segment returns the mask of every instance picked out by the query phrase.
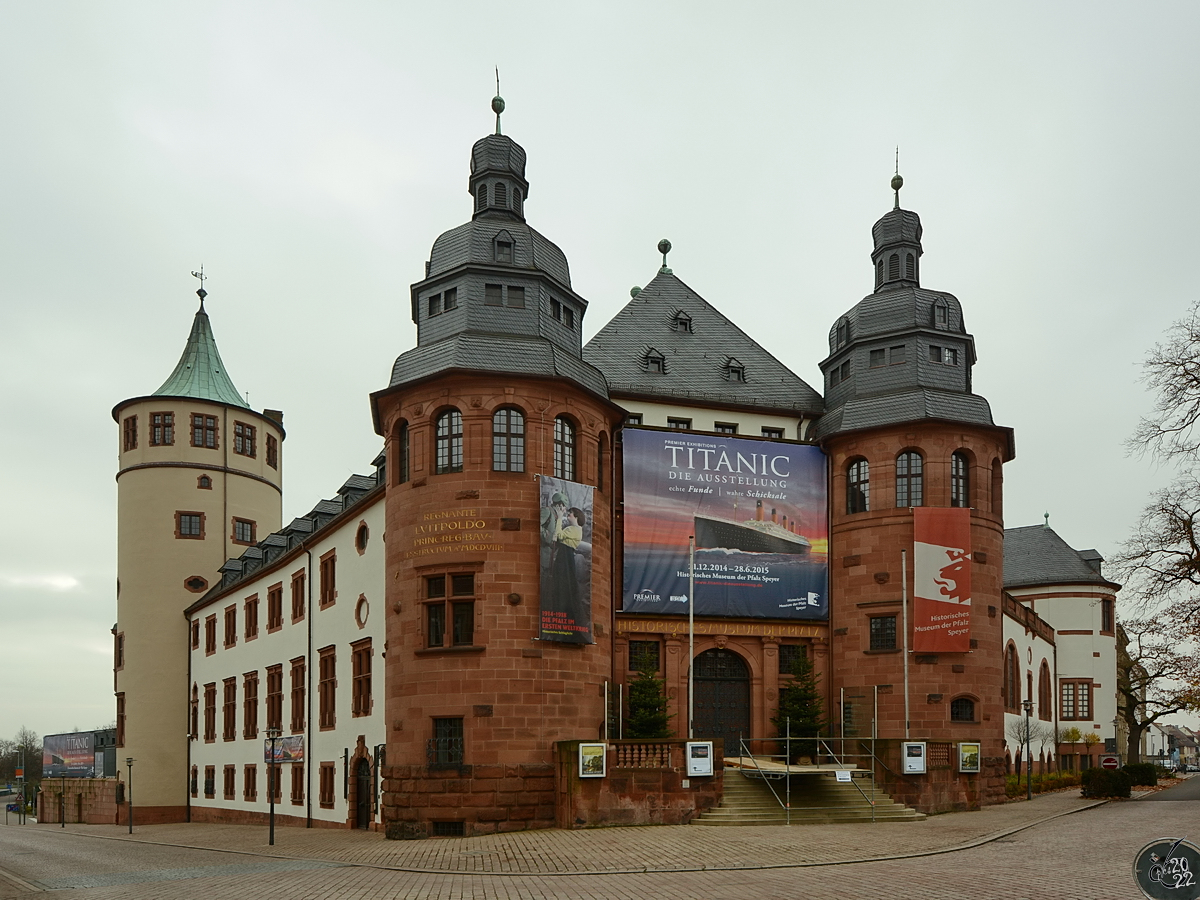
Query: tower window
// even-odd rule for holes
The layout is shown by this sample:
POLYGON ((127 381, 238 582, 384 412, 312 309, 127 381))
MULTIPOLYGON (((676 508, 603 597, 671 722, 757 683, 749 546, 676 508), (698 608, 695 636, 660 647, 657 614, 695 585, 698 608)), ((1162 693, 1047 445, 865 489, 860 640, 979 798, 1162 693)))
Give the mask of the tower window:
POLYGON ((512 243, 507 241, 497 241, 496 246, 495 258, 497 263, 511 264, 513 260, 512 243))
POLYGON ((904 364, 906 361, 906 345, 897 345, 889 348, 889 364, 892 365, 904 364))
POLYGON ((947 328, 948 324, 948 308, 945 300, 940 298, 934 302, 932 309, 932 315, 933 323, 936 328, 943 329, 947 328))
POLYGON ((137 415, 124 418, 123 425, 123 451, 129 451, 137 448, 137 415))
POLYGON ((951 489, 950 506, 962 508, 969 506, 969 460, 963 452, 954 452, 951 458, 951 489))
POLYGON ((961 697, 951 701, 950 708, 950 720, 953 722, 964 722, 973 723, 975 720, 975 703, 971 698, 961 697))
POLYGON ((427 750, 427 762, 433 766, 462 765, 464 757, 463 718, 437 718, 433 719, 434 729, 434 737, 430 740, 427 750))
POLYGON ((498 284, 485 284, 485 295, 484 300, 486 306, 503 306, 503 286, 498 284))
POLYGON ((266 440, 266 460, 268 465, 272 468, 278 469, 278 439, 272 435, 268 434, 266 440))
POLYGON ((254 521, 240 518, 233 518, 233 542, 241 544, 253 544, 255 541, 255 536, 256 526, 254 521))
POLYGON ((576 480, 576 435, 574 425, 566 417, 560 416, 555 418, 554 427, 554 477, 566 480, 576 480))
POLYGON ((897 280, 900 276, 900 258, 898 253, 892 253, 888 259, 888 281, 897 280))
POLYGON ((554 319, 561 322, 562 320, 562 305, 559 301, 552 299, 551 302, 551 313, 554 319))
POLYGON ((497 183, 494 187, 494 205, 503 208, 507 208, 508 204, 507 197, 507 189, 505 183, 497 183))
POLYGON ((851 373, 851 364, 848 359, 840 365, 832 368, 829 375, 831 387, 841 383, 849 378, 851 373))
POLYGON ((461 413, 455 408, 444 412, 437 418, 435 444, 436 474, 443 474, 463 471, 463 426, 461 413))
POLYGON ((525 289, 521 287, 508 286, 507 291, 507 306, 511 308, 525 308, 525 289))
POLYGON ((174 431, 172 412, 151 413, 150 446, 168 446, 173 445, 174 431))
POLYGON ((575 326, 575 314, 573 309, 563 304, 563 323, 568 330, 573 330, 575 326))
POLYGON ((234 453, 252 458, 256 457, 256 428, 248 424, 235 421, 234 453))
POLYGON ((205 516, 203 512, 177 511, 175 515, 176 522, 175 537, 186 539, 204 539, 205 534, 204 523, 205 516))
POLYGON ((218 422, 216 417, 199 414, 192 414, 192 447, 218 449, 218 422))
POLYGON ((878 287, 884 282, 884 261, 881 256, 876 262, 876 287, 878 287))
POLYGON ((428 299, 428 317, 433 317, 439 315, 441 312, 441 293, 431 295, 428 299))
POLYGON ((869 353, 869 367, 874 368, 883 367, 887 365, 886 356, 886 349, 872 349, 869 353))
POLYGON ((457 288, 448 288, 443 295, 443 311, 449 311, 457 308, 457 288))
POLYGON ((410 448, 409 441, 409 430, 407 422, 402 421, 396 424, 394 437, 396 448, 396 467, 396 484, 402 484, 408 481, 410 476, 409 469, 410 448))
POLYGON ((894 614, 884 616, 872 616, 869 621, 869 646, 871 650, 891 650, 896 649, 897 645, 896 639, 897 635, 896 625, 898 620, 894 614))
POLYGON ((909 280, 916 280, 916 256, 912 253, 907 253, 905 260, 905 277, 909 280))
POLYGON ((850 332, 849 321, 843 317, 837 322, 835 332, 835 340, 836 342, 835 349, 845 346, 849 342, 850 332))
POLYGON ((923 506, 923 459, 920 453, 913 451, 905 451, 896 458, 896 508, 903 508, 923 506))
POLYGON ((197 480, 197 485, 198 489, 211 490, 212 488, 212 480, 210 476, 206 475, 200 475, 197 480))
POLYGON ((525 452, 525 426, 523 412, 514 408, 503 408, 496 411, 493 416, 493 470, 498 471, 524 472, 525 452))
POLYGON ((520 188, 513 188, 513 210, 520 215, 522 212, 522 194, 520 188))
POLYGON ((847 513, 852 514, 864 512, 869 510, 869 466, 867 460, 861 458, 851 462, 847 470, 847 513))
POLYGON ((477 211, 486 208, 488 200, 488 192, 486 183, 481 182, 477 187, 476 204, 477 211))

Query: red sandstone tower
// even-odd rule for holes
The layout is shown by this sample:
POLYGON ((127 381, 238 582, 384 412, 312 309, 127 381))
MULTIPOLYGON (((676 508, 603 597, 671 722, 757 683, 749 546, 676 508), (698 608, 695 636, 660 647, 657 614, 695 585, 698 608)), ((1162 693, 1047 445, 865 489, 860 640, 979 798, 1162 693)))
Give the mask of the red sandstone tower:
POLYGON ((882 751, 895 756, 900 740, 927 741, 929 772, 922 776, 889 778, 888 790, 905 802, 928 811, 986 803, 997 789, 1004 756, 1001 686, 1002 625, 1001 610, 1003 535, 1002 464, 1015 456, 1012 430, 994 424, 986 399, 971 393, 971 370, 976 360, 973 337, 966 331, 960 303, 952 294, 920 287, 921 225, 916 213, 899 208, 899 175, 892 180, 897 204, 873 226, 875 290, 839 319, 829 333, 830 354, 820 365, 826 377, 826 411, 815 432, 830 458, 831 679, 829 709, 835 736, 866 738, 873 733, 885 742, 882 751), (913 646, 914 508, 923 506, 970 508, 971 576, 970 651, 956 653, 904 653, 913 646), (956 743, 981 741, 984 772, 973 779, 956 773, 956 743), (907 551, 907 586, 902 581, 902 551, 907 551), (908 658, 907 720, 904 684, 906 654, 908 658), (908 596, 906 637, 903 597, 908 596))
POLYGON ((604 686, 611 678, 611 435, 624 414, 609 399, 604 375, 581 358, 581 330, 587 302, 572 290, 565 254, 525 222, 525 151, 499 130, 503 101, 496 97, 497 132, 478 141, 472 149, 469 188, 475 204, 471 221, 437 238, 423 279, 411 287, 412 317, 418 328, 417 346, 396 359, 389 386, 371 396, 375 425, 387 443, 387 598, 386 705, 389 717, 384 805, 389 836, 469 834, 555 825, 553 750, 555 741, 601 737, 605 719, 604 686), (592 644, 539 640, 539 574, 542 556, 539 475, 594 486, 594 505, 585 552, 591 560, 592 644))

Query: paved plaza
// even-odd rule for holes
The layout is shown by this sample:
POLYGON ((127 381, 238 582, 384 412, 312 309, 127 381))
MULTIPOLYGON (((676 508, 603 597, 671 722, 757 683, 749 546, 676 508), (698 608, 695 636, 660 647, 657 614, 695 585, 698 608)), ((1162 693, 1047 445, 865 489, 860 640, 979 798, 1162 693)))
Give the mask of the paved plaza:
POLYGON ((395 843, 375 834, 339 830, 278 828, 275 847, 268 847, 266 827, 198 824, 136 827, 133 837, 117 826, 31 825, 0 828, 0 897, 139 898, 434 898, 585 898, 589 900, 737 898, 922 898, 928 900, 965 897, 1072 900, 1139 897, 1130 875, 1133 856, 1147 841, 1164 836, 1200 837, 1200 778, 1176 788, 1134 800, 1097 803, 1070 791, 968 813, 946 814, 915 823, 707 828, 689 826, 533 832, 395 843))

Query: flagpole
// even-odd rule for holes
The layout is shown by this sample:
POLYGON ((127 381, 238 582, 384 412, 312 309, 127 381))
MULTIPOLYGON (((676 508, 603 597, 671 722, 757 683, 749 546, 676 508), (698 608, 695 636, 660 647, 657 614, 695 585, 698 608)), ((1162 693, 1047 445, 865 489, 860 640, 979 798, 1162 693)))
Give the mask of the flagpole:
POLYGON ((909 685, 908 619, 907 564, 907 556, 906 549, 901 549, 902 575, 902 634, 904 707, 905 729, 905 739, 910 739, 910 708, 909 685))
POLYGON ((693 675, 694 643, 694 605, 695 593, 694 570, 695 538, 692 534, 689 538, 689 584, 688 607, 688 700, 687 732, 689 741, 694 738, 693 728, 694 706, 693 675))

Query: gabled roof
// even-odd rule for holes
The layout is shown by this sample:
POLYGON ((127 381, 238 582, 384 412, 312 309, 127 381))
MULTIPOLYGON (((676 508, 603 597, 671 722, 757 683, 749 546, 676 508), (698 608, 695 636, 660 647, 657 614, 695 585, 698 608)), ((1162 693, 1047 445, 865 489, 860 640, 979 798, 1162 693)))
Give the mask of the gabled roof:
POLYGON ((219 354, 208 317, 202 305, 195 315, 185 349, 175 369, 159 389, 154 392, 153 396, 189 397, 213 401, 244 408, 250 407, 229 378, 219 354))
POLYGON ((661 272, 603 327, 583 349, 584 360, 603 371, 613 395, 661 396, 681 403, 689 399, 702 403, 760 408, 819 416, 823 409, 822 396, 672 273, 661 272), (663 373, 649 371, 646 362, 651 347, 666 359, 663 373), (732 377, 728 365, 731 358, 744 367, 744 382, 732 377), (690 329, 677 325, 680 311, 690 318, 690 329))
POLYGON ((1091 584, 1119 590, 1121 586, 1103 577, 1100 570, 1100 556, 1091 550, 1079 551, 1072 548, 1048 526, 1035 525, 1008 529, 1004 533, 1003 588, 1008 589, 1020 587, 1062 584, 1091 584))

